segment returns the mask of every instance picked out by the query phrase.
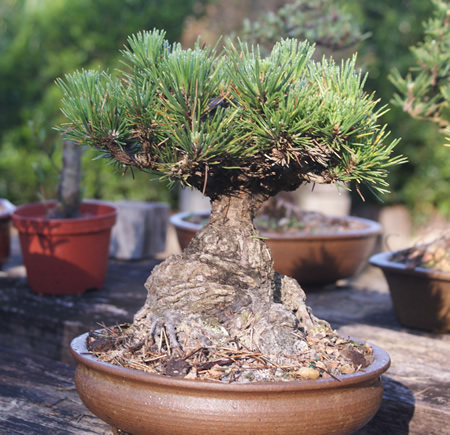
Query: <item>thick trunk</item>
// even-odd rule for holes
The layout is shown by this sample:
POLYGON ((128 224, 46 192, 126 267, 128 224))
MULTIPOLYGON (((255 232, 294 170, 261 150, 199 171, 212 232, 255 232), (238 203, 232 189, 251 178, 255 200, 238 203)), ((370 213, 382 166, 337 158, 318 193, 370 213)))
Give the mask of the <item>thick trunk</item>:
POLYGON ((304 346, 303 333, 323 324, 313 317, 304 303, 305 297, 304 292, 295 280, 275 274, 270 252, 253 225, 253 217, 266 197, 243 194, 219 198, 213 202, 210 220, 194 238, 189 246, 181 255, 169 257, 166 261, 156 267, 147 281, 148 298, 143 308, 136 314, 134 325, 138 339, 157 339, 163 328, 168 337, 171 347, 187 352, 200 346, 220 345, 236 337, 247 347, 261 352, 268 357, 281 358, 285 355, 291 355, 304 346))

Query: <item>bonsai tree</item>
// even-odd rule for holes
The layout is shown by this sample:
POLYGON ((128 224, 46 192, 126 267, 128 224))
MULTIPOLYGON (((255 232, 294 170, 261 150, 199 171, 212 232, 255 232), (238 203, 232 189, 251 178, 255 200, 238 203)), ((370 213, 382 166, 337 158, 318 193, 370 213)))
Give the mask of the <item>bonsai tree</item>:
MULTIPOLYGON (((50 159, 54 168, 59 172, 59 179, 55 206, 47 209, 47 217, 56 219, 75 218, 80 217, 81 191, 82 191, 81 182, 82 148, 71 141, 64 141, 62 149, 62 164, 59 166, 54 162, 52 150, 43 143, 41 145, 44 151, 50 159)), ((39 195, 44 204, 47 204, 47 199, 42 186, 39 195)))
MULTIPOLYGON (((417 120, 430 121, 436 124, 442 133, 450 136, 450 112, 449 108, 450 96, 450 8, 448 2, 441 0, 433 0, 435 9, 433 17, 424 24, 425 32, 423 40, 411 49, 417 64, 406 77, 402 77, 398 70, 394 70, 389 78, 397 89, 398 93, 394 95, 393 104, 399 106, 412 117, 417 120)), ((443 234, 435 240, 415 246, 399 254, 395 257, 398 261, 407 263, 411 267, 419 266, 446 271, 450 270, 450 234, 443 234)), ((445 138, 450 142, 450 137, 445 138)))
POLYGON ((69 122, 58 129, 70 140, 94 147, 107 159, 117 163, 125 171, 134 168, 156 174, 160 180, 194 187, 211 198, 211 218, 182 254, 169 257, 155 268, 145 284, 148 294, 146 303, 134 318, 132 338, 123 351, 140 349, 145 344, 165 342, 169 355, 186 355, 201 346, 220 345, 236 336, 247 349, 257 349, 267 358, 288 358, 304 345, 305 337, 318 331, 333 334, 326 323, 315 318, 305 304, 305 295, 296 280, 275 274, 270 253, 254 227, 253 219, 262 202, 281 191, 291 191, 303 183, 334 183, 345 182, 366 183, 376 192, 384 192, 387 186, 385 179, 389 167, 402 161, 402 157, 391 157, 397 140, 389 141, 386 127, 377 124, 386 107, 377 107, 378 101, 363 91, 364 77, 356 71, 354 58, 337 66, 332 60, 312 61, 313 47, 307 42, 288 39, 277 43, 267 58, 262 58, 257 48, 243 43, 235 46, 230 43, 222 53, 199 44, 188 50, 164 40, 164 32, 156 30, 131 36, 122 54, 127 68, 116 77, 106 72, 78 71, 57 82, 64 95, 62 109, 69 122))
POLYGON ((411 69, 414 74, 410 73, 404 78, 398 70, 394 70, 389 78, 400 93, 394 95, 393 103, 400 107, 415 119, 431 121, 438 125, 442 132, 450 135, 450 114, 449 110, 450 94, 450 9, 447 1, 441 0, 433 0, 435 9, 433 17, 424 24, 425 30, 424 39, 411 49, 413 55, 417 62, 417 66, 411 69))
POLYGON ((244 20, 241 38, 248 42, 260 45, 264 47, 272 47, 274 43, 282 38, 294 38, 302 40, 307 39, 314 42, 318 46, 333 52, 349 49, 368 37, 368 34, 362 34, 355 18, 346 11, 342 1, 330 3, 326 0, 296 0, 282 6, 275 11, 261 14, 257 21, 244 20))

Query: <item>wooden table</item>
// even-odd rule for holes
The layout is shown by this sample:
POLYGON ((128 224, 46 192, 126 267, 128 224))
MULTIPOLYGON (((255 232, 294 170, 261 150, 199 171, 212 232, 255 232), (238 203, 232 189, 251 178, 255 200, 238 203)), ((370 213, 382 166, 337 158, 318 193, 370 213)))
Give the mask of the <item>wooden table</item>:
POLYGON ((73 382, 74 366, 0 346, 0 433, 6 435, 26 434, 41 435, 92 434, 111 434, 110 427, 89 412, 80 401, 76 392, 73 382))
MULTIPOLYGON (((109 427, 90 414, 80 402, 73 387, 73 360, 68 351, 70 340, 86 330, 98 327, 99 322, 110 324, 132 320, 133 315, 143 304, 146 294, 143 283, 158 260, 131 262, 110 261, 106 285, 103 289, 86 293, 82 296, 40 297, 31 293, 23 276, 20 257, 16 254, 7 265, 7 271, 0 274, 0 434, 98 434, 111 433, 109 427)), ((399 435, 406 434, 429 435, 442 435, 450 432, 450 335, 428 333, 404 328, 396 321, 386 284, 379 270, 370 267, 355 279, 317 290, 307 290, 308 302, 316 316, 327 320, 342 334, 369 341, 387 350, 391 357, 392 366, 383 378, 385 387, 384 399, 377 416, 357 435, 399 435)))

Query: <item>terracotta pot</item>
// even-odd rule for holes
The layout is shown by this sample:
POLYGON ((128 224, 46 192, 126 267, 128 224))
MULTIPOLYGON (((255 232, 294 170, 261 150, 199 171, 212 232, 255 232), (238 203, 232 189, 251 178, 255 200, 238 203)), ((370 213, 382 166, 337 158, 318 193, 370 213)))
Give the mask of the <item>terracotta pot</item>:
MULTIPOLYGON (((108 259, 111 229, 115 222, 117 213, 115 207, 97 201, 84 201, 81 206, 82 217, 71 219, 49 219, 45 217, 46 211, 45 206, 41 203, 28 204, 17 208, 13 215, 13 223, 19 232, 19 238, 29 286, 35 293, 56 295, 69 294, 80 294, 88 290, 102 287, 105 279, 108 259)), ((50 202, 48 206, 53 207, 55 202, 50 202)))
MULTIPOLYGON (((318 234, 302 233, 295 233, 283 234, 262 232, 261 235, 268 238, 266 242, 271 251, 274 261, 274 267, 277 272, 294 278, 302 285, 321 285, 333 283, 340 279, 347 278, 359 272, 367 263, 370 256, 374 251, 378 237, 381 232, 381 226, 375 221, 351 216, 341 217, 335 218, 354 221, 362 224, 362 228, 339 232, 331 232, 318 234)), ((201 226, 184 220, 193 214, 193 212, 184 212, 172 215, 170 221, 175 227, 180 246, 183 250, 201 226)), ((197 212, 207 220, 210 211, 197 212)))
POLYGON ((75 382, 78 393, 84 404, 96 415, 114 427, 134 435, 147 434, 240 434, 268 434, 339 434, 350 433, 365 425, 376 413, 381 403, 383 392, 383 387, 380 375, 388 369, 390 362, 388 354, 374 345, 375 362, 360 372, 340 377, 340 381, 331 378, 314 381, 301 381, 266 383, 229 384, 217 382, 182 379, 156 375, 111 365, 101 361, 86 351, 86 333, 71 341, 71 350, 78 363, 75 375, 75 382))
POLYGON ((4 199, 0 199, 0 268, 9 257, 10 253, 10 227, 11 217, 13 212, 15 208, 10 202, 4 199))
POLYGON ((370 263, 382 270, 388 283, 395 313, 399 321, 405 326, 433 332, 445 332, 450 331, 450 273, 417 267, 408 269, 404 264, 390 261, 391 257, 399 251, 393 251, 376 254, 369 259, 370 263))

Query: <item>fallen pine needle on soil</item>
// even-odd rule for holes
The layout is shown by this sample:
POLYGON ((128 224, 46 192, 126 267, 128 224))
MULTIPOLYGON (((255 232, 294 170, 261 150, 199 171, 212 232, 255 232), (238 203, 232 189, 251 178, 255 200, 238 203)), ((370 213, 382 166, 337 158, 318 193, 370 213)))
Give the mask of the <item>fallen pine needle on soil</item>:
POLYGON ((102 360, 118 366, 166 376, 217 381, 227 383, 238 382, 242 383, 260 381, 271 382, 278 381, 313 380, 333 377, 339 381, 339 376, 350 374, 367 367, 373 362, 373 351, 370 345, 339 336, 336 331, 322 327, 302 339, 304 344, 301 351, 293 355, 283 355, 274 360, 268 358, 256 349, 250 349, 242 344, 237 337, 230 337, 229 342, 221 346, 200 346, 196 348, 182 350, 178 348, 172 349, 164 328, 158 338, 137 343, 133 340, 133 326, 128 324, 122 324, 110 328, 104 327, 100 330, 90 332, 88 338, 88 350, 102 360))

